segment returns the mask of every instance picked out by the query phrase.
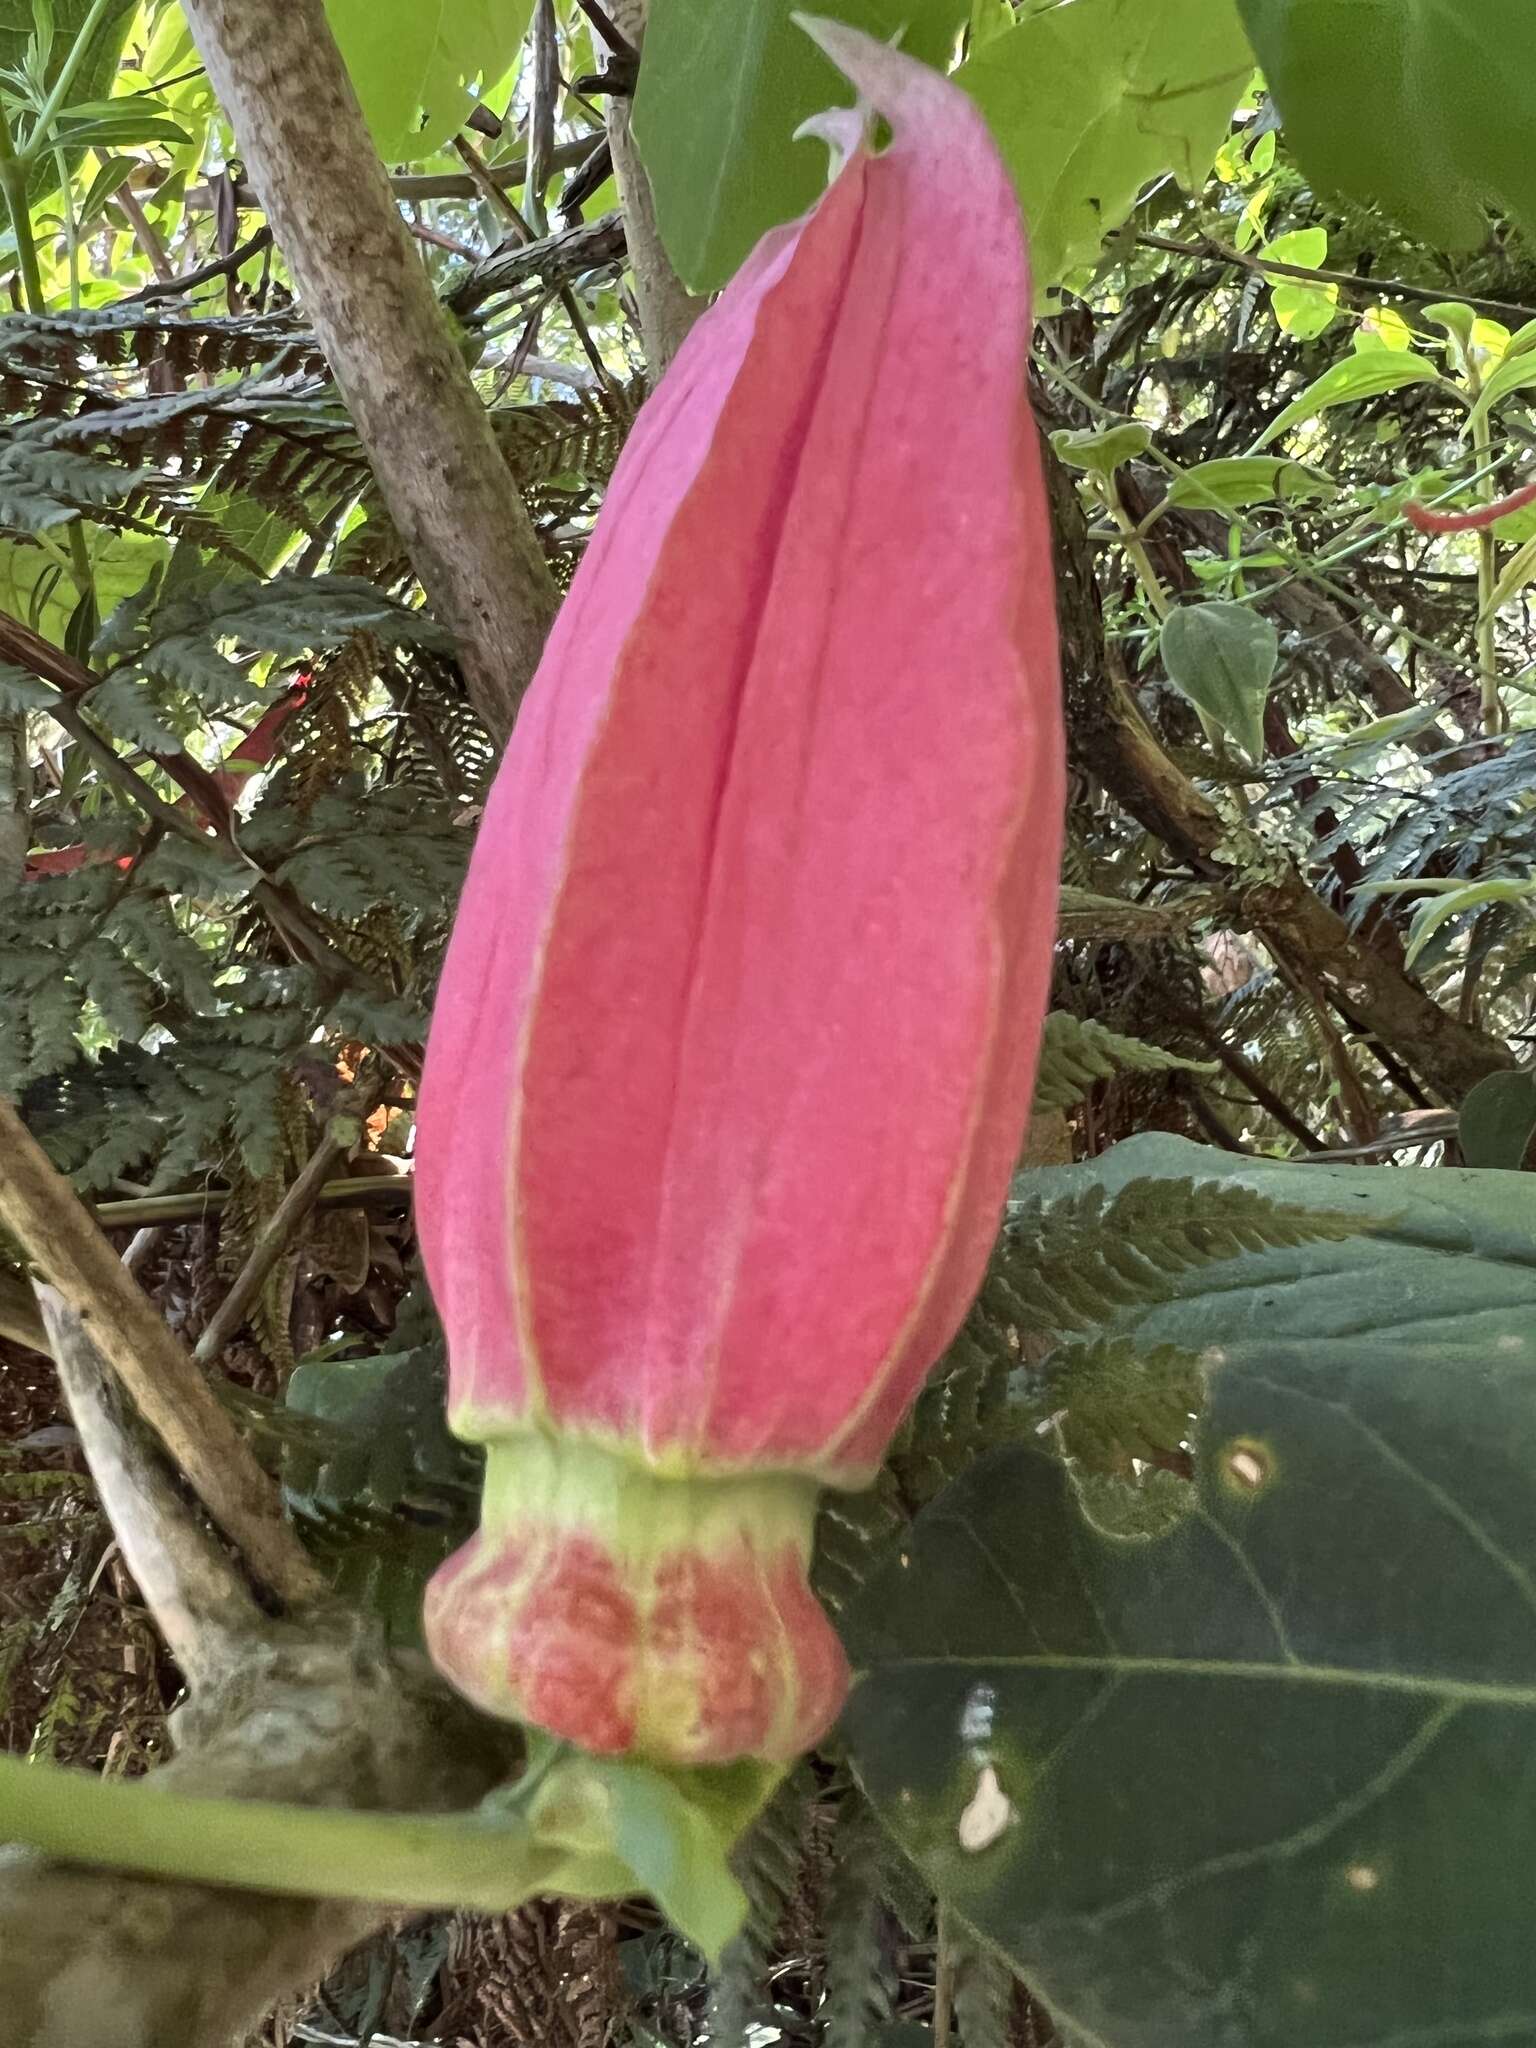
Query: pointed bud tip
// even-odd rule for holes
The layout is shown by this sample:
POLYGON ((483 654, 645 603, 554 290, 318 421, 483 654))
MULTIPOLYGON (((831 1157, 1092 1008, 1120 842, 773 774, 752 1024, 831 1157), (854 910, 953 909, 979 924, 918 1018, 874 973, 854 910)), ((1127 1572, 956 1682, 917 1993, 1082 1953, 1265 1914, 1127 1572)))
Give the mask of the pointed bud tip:
POLYGON ((828 116, 815 116, 797 132, 818 135, 846 153, 844 122, 857 118, 863 135, 872 112, 883 116, 890 126, 893 142, 903 140, 903 128, 910 122, 917 134, 943 111, 966 106, 966 99, 940 72, 918 58, 848 23, 800 10, 791 10, 791 18, 858 92, 857 109, 833 110, 830 119, 839 123, 835 132, 827 127, 828 116))
POLYGON ((807 118, 795 129, 792 140, 819 140, 827 146, 831 157, 831 176, 835 178, 866 140, 869 123, 868 111, 860 105, 852 108, 831 108, 807 118))

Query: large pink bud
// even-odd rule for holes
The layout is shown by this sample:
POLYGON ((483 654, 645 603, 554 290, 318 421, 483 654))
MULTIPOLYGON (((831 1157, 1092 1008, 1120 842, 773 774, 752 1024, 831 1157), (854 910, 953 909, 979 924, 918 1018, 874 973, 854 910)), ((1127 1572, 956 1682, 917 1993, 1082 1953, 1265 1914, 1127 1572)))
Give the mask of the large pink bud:
POLYGON ((1016 200, 980 117, 938 74, 844 27, 815 32, 892 131, 880 154, 860 144, 805 222, 769 236, 691 337, 635 427, 490 796, 447 958, 421 1092, 417 1184, 422 1250, 449 1341, 452 1425, 488 1450, 482 1527, 430 1588, 426 1624, 435 1661, 472 1700, 589 1746, 688 1763, 793 1756, 823 1733, 842 1702, 844 1658, 805 1578, 819 1486, 860 1487, 977 1287, 1024 1130, 1049 973, 1064 786, 1050 540, 1026 385, 1031 290, 1016 200))

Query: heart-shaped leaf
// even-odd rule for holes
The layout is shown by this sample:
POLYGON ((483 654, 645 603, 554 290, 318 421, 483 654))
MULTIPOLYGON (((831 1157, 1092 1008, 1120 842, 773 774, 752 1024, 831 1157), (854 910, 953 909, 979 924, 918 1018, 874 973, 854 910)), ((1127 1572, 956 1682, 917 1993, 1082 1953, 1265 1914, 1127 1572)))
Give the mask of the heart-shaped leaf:
MULTIPOLYGON (((995 1451, 941 1494, 845 1618, 859 1679, 844 1724, 855 1768, 879 1812, 950 1906, 1008 1955, 1063 2017, 1068 2037, 1128 2048, 1307 2048, 1525 2038, 1536 2031, 1536 1951, 1529 1939, 1528 1871, 1536 1817, 1536 1491, 1536 1189, 1530 1176, 1448 1170, 1271 1166, 1251 1161, 1229 1177, 1237 1184, 1373 1217, 1374 1233, 1248 1254, 1182 1275, 1175 1300, 1124 1312, 1111 1326, 1139 1346, 1178 1343, 1203 1361, 1209 1390, 1194 1445, 1193 1510, 1152 1541, 1115 1539, 1088 1522, 1066 1465, 1030 1443, 995 1451)), ((1178 1171, 1228 1176, 1228 1160, 1174 1138, 1147 1137, 1087 1166, 1031 1176, 1058 1192, 1178 1171)))
POLYGON ((1197 606, 1179 608, 1168 615, 1161 630, 1160 652, 1169 680, 1194 706, 1234 739, 1255 763, 1264 759, 1263 714, 1280 649, 1274 625, 1247 606, 1213 600, 1197 606))
POLYGON ((1469 1092, 1462 1106, 1458 1137, 1460 1153, 1467 1166, 1475 1168, 1520 1170, 1536 1126, 1536 1076, 1522 1071, 1490 1074, 1469 1092))

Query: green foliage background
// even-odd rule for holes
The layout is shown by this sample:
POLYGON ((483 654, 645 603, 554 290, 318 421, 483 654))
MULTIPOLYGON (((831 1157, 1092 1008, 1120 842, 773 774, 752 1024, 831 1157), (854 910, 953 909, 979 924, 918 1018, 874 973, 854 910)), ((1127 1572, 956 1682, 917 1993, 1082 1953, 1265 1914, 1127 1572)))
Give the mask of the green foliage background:
MULTIPOLYGON (((1032 1138, 986 1284, 867 1495, 826 1501, 816 1574, 861 1672, 846 1722, 725 1851, 748 1807, 636 1776, 611 1791, 623 1812, 637 1896, 416 1928, 375 1946, 307 2011, 326 2039, 806 2042, 905 2048, 948 2028, 970 2043, 1210 2044, 1519 2038, 1536 2027, 1536 1972, 1520 1919, 1532 1826, 1522 1761, 1531 1701, 1532 1137, 1535 514, 1498 503, 1527 478, 1536 360, 1526 0, 828 0, 952 73, 990 121, 1031 225, 1039 303, 1032 394, 1048 447, 1074 777, 1057 965, 1032 1138), (1483 531, 1422 531, 1414 504, 1489 516, 1483 531)), ((215 1368, 340 1595, 396 1650, 414 1645, 419 1585, 473 1519, 477 1471, 440 1425, 441 1344, 414 1265, 408 1171, 413 1090, 440 952, 495 751, 406 559, 253 196, 225 173, 231 141, 175 5, 55 4, 0 16, 10 310, 0 320, 0 1087, 86 1195, 178 1332, 195 1341, 318 1146, 337 1167, 215 1368)), ((825 165, 792 130, 843 90, 780 0, 655 0, 637 80, 601 6, 509 0, 448 13, 332 0, 357 89, 558 579, 568 582, 647 382, 595 94, 628 87, 666 249, 695 288, 724 284, 759 234, 814 203, 825 165)), ((173 1689, 70 1444, 14 1247, 0 1247, 0 1530, 15 1592, 0 1618, 0 1713, 10 1751, 132 1775, 159 1755, 173 1689)))

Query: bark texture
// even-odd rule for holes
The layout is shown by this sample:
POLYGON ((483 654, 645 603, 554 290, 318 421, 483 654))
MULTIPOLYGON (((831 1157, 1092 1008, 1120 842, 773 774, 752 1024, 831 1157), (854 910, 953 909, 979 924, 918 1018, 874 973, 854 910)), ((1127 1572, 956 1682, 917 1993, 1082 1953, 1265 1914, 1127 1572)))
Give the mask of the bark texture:
POLYGON ((215 91, 234 124, 238 143, 395 521, 436 614, 455 636, 475 704, 498 738, 505 738, 558 606, 558 594, 521 498, 495 445, 491 427, 396 204, 328 25, 322 0, 283 0, 280 6, 254 6, 247 0, 189 0, 185 11, 215 91))
MULTIPOLYGON (((664 373, 692 326, 706 308, 707 300, 687 293, 660 241, 650 184, 631 131, 631 101, 617 95, 608 102, 607 131, 624 217, 641 326, 653 381, 664 373)), ((608 17, 636 50, 642 45, 648 0, 610 0, 608 17)))

